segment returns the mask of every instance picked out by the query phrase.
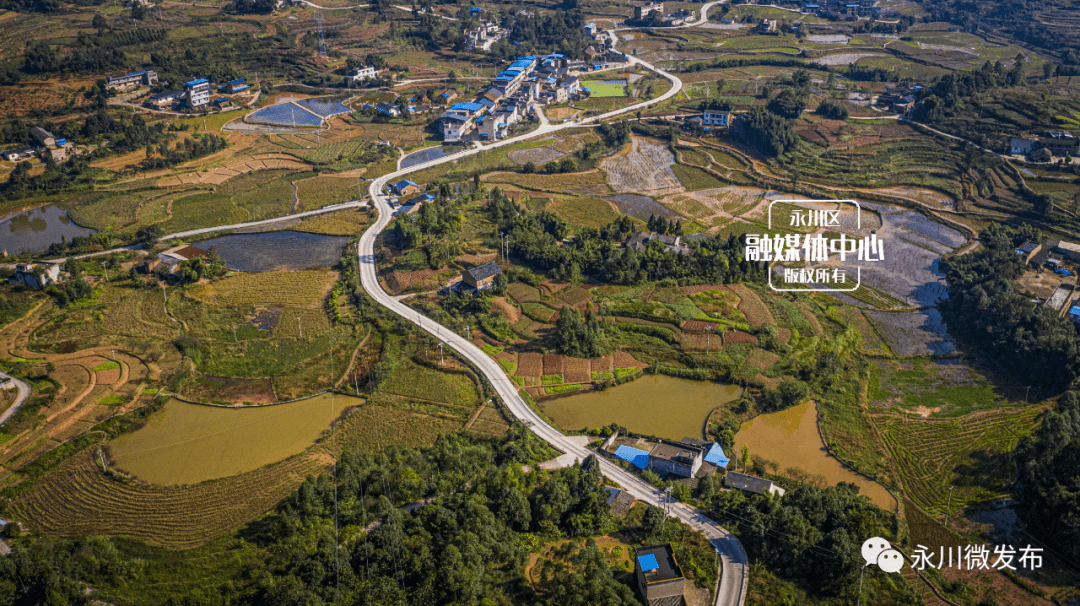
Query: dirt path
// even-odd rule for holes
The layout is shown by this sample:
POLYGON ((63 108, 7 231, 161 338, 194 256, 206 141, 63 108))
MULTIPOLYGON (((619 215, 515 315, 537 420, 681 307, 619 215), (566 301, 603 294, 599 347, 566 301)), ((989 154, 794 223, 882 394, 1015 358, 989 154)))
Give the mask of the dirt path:
POLYGON ((357 357, 362 349, 366 344, 371 336, 372 330, 369 328, 367 333, 358 345, 354 350, 350 358, 350 360, 343 374, 335 384, 335 388, 341 385, 347 378, 353 366, 355 365, 357 357))
POLYGON ((470 429, 479 417, 486 407, 487 403, 486 401, 481 404, 468 420, 464 427, 466 429, 470 429))

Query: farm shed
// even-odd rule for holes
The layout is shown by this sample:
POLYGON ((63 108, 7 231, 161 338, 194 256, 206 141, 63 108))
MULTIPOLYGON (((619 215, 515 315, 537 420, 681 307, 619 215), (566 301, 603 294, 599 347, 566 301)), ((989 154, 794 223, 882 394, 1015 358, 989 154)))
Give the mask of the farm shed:
POLYGON ((620 445, 613 454, 618 458, 634 465, 640 469, 646 469, 649 464, 649 453, 642 450, 624 445, 620 445))
POLYGON ((158 260, 167 267, 170 273, 174 273, 178 270, 181 263, 187 261, 200 257, 206 256, 207 252, 199 247, 187 245, 172 248, 158 254, 158 260))
POLYGON ((745 494, 774 494, 778 496, 784 496, 785 490, 775 485, 773 481, 737 472, 728 472, 725 478, 725 486, 730 488, 742 490, 745 494))
POLYGON ((717 466, 721 468, 726 468, 730 460, 725 454, 721 446, 714 442, 686 437, 681 440, 685 444, 693 445, 702 448, 705 452, 703 461, 717 466))

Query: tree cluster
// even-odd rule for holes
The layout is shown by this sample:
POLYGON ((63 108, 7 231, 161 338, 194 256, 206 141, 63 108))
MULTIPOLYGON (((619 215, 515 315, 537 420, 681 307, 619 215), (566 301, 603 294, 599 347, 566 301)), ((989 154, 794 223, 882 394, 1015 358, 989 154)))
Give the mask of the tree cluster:
POLYGON ((859 571, 864 565, 860 552, 862 542, 869 536, 893 536, 896 529, 890 515, 859 494, 857 485, 842 484, 822 490, 807 485, 791 491, 782 499, 757 495, 747 498, 739 491, 714 491, 708 500, 708 508, 717 520, 728 520, 738 528, 739 537, 752 561, 760 562, 783 577, 824 595, 845 595, 858 585, 859 571))
POLYGON ((756 106, 733 123, 733 130, 737 135, 763 153, 769 156, 778 156, 789 150, 793 149, 798 145, 799 139, 795 132, 791 121, 763 107, 756 106))
POLYGON ((962 342, 994 358, 1024 384, 1030 385, 1039 393, 1058 393, 1075 385, 1080 372, 1080 337, 1073 322, 1059 317, 1055 310, 1033 304, 1030 297, 1017 291, 1013 281, 1024 271, 1024 263, 1014 250, 1027 239, 1039 241, 1038 232, 1026 226, 1017 229, 991 223, 980 235, 981 249, 969 254, 943 258, 940 264, 948 285, 948 297, 938 304, 952 334, 962 342))
POLYGON ((1033 435, 1021 441, 1016 452, 1019 470, 1016 494, 1017 513, 1026 521, 1026 527, 1074 561, 1080 558, 1080 519, 1076 516, 1080 509, 1080 397, 1072 390, 1059 397, 1057 408, 1045 414, 1042 423, 1033 435))
POLYGON ((659 241, 652 241, 644 252, 620 247, 620 239, 626 232, 626 221, 620 220, 602 229, 580 228, 571 242, 563 242, 569 230, 567 224, 558 216, 548 212, 532 213, 522 209, 495 188, 491 193, 487 211, 497 230, 509 234, 512 254, 539 268, 552 271, 559 279, 574 279, 585 274, 611 284, 637 284, 671 278, 681 283, 729 283, 761 278, 764 270, 758 262, 747 262, 742 257, 743 246, 737 237, 724 238, 719 236, 688 242, 689 254, 685 255, 665 248, 659 241))
POLYGON ((593 313, 591 309, 587 309, 584 315, 572 307, 563 307, 560 313, 553 336, 556 347, 562 353, 569 356, 581 358, 589 358, 603 356, 610 352, 610 346, 608 342, 606 332, 601 322, 593 313))

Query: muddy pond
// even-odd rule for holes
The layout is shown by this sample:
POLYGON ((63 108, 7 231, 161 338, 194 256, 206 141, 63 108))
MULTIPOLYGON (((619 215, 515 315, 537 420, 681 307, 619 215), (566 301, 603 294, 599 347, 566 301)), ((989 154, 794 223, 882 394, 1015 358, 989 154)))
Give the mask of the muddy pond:
POLYGON ((163 485, 192 484, 247 472, 302 452, 312 444, 346 408, 364 402, 355 397, 322 395, 302 401, 263 407, 243 408, 224 408, 191 404, 172 399, 142 427, 113 440, 107 448, 111 465, 146 482, 163 485))
POLYGON ((430 147, 412 153, 404 157, 400 163, 400 169, 404 169, 444 157, 446 154, 442 147, 430 147))
POLYGON ((0 250, 6 250, 9 254, 46 252, 51 244, 58 243, 64 238, 70 241, 73 237, 94 235, 96 230, 79 226, 69 218, 67 212, 54 205, 48 205, 10 216, 0 222, 0 250))
POLYGON ((541 402, 542 410, 563 429, 570 430, 605 426, 615 422, 633 432, 675 440, 685 437, 700 438, 709 413, 718 406, 736 399, 741 395, 742 387, 703 381, 697 381, 661 375, 646 375, 636 380, 604 391, 594 391, 541 402))
POLYGON ((735 452, 739 453, 744 445, 748 446, 751 457, 758 457, 776 464, 779 474, 792 475, 784 472, 790 468, 796 468, 811 476, 818 476, 827 485, 835 485, 842 481, 858 485, 862 494, 887 511, 895 511, 896 501, 883 486, 851 471, 828 452, 817 430, 817 403, 810 402, 774 413, 763 414, 743 424, 735 439, 736 445, 735 452))
POLYGON ((289 231, 231 235, 203 241, 195 245, 204 250, 214 247, 230 269, 249 272, 296 270, 331 267, 339 263, 343 248, 350 238, 346 236, 331 236, 289 231))

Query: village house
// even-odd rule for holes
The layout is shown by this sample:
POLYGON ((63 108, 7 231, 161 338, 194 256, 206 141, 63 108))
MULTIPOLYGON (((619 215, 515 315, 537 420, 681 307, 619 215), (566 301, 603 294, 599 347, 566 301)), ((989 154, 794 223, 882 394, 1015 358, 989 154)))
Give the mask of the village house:
POLYGON ((60 264, 52 263, 50 264, 20 264, 16 266, 16 272, 11 278, 16 284, 20 284, 32 288, 42 288, 46 286, 60 282, 60 264))
POLYGON ((1078 244, 1062 240, 1058 240, 1052 247, 1054 252, 1060 254, 1063 258, 1075 263, 1080 261, 1080 244, 1078 244))
POLYGON ((1061 157, 1077 155, 1079 139, 1075 138, 1070 131, 1048 131, 1045 136, 1039 138, 1039 142, 1042 147, 1050 151, 1053 156, 1061 157))
POLYGON ((392 192, 400 197, 411 195, 420 192, 420 186, 411 180, 405 179, 392 184, 389 186, 392 192))
POLYGON ((652 232, 641 231, 636 233, 628 239, 626 244, 627 248, 633 249, 639 251, 643 251, 647 249, 650 242, 654 240, 661 242, 664 246, 666 250, 678 252, 685 255, 689 254, 689 247, 683 244, 680 236, 671 236, 663 235, 652 232))
POLYGON ((725 486, 734 489, 740 490, 747 495, 760 495, 771 494, 783 497, 786 492, 783 488, 775 485, 773 481, 742 473, 730 471, 725 476, 725 486))
POLYGON ((179 270, 181 263, 205 256, 207 255, 207 251, 197 247, 188 245, 181 245, 169 249, 157 255, 160 264, 168 268, 169 274, 174 274, 179 270))
POLYGON ((496 276, 502 273, 502 269, 495 260, 462 272, 461 279, 461 283, 476 292, 489 289, 494 288, 494 280, 496 276))
POLYGON ((703 459, 703 450, 696 446, 674 442, 666 442, 661 440, 652 450, 649 454, 649 469, 657 473, 678 475, 685 477, 694 477, 702 465, 703 459))
POLYGON ((394 117, 400 116, 401 112, 399 107, 395 104, 391 103, 381 102, 374 107, 377 112, 387 116, 394 117))
POLYGON ((378 76, 378 70, 371 66, 360 65, 351 76, 354 81, 358 81, 377 78, 378 76))
POLYGON ((106 76, 106 88, 109 90, 122 90, 134 88, 140 85, 149 85, 157 81, 158 75, 155 71, 149 70, 140 70, 122 74, 106 76))
POLYGON ((1028 241, 1018 247, 1015 252, 1021 257, 1025 264, 1026 264, 1042 250, 1042 245, 1036 242, 1028 241))
POLYGON ((778 27, 777 20, 764 19, 763 18, 759 24, 758 29, 759 33, 766 34, 774 34, 778 32, 778 27))
POLYGON ((704 110, 702 118, 702 123, 706 126, 728 127, 731 113, 729 111, 719 110, 704 110))
POLYGON ((635 568, 635 575, 640 594, 647 606, 681 606, 684 602, 684 584, 685 578, 669 543, 636 549, 635 568))
POLYGON ((1015 155, 1026 155, 1033 151, 1039 143, 1037 140, 1026 139, 1022 138, 1012 137, 1009 142, 1009 153, 1015 155))
POLYGON ((33 127, 30 132, 31 136, 43 146, 51 147, 56 145, 56 138, 52 133, 40 127, 33 127))
POLYGON ((147 105, 156 108, 169 107, 184 96, 183 91, 172 90, 168 90, 150 96, 146 102, 147 105))
POLYGON ((250 87, 245 78, 236 78, 238 79, 231 80, 219 88, 219 92, 224 92, 230 94, 234 94, 249 89, 250 87))
POLYGON ((0 152, 0 156, 5 160, 13 162, 17 162, 32 158, 37 152, 35 148, 27 146, 14 148, 0 152))

